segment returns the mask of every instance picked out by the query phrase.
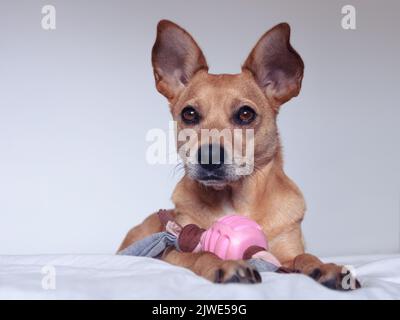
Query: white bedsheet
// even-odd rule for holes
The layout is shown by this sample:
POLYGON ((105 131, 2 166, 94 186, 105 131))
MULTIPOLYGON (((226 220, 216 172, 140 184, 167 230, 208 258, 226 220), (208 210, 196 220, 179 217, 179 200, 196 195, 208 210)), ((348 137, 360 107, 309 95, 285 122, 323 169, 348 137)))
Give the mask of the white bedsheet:
POLYGON ((389 299, 400 299, 400 255, 382 256, 360 256, 325 259, 334 262, 354 265, 357 274, 364 288, 351 292, 340 292, 325 288, 306 276, 295 274, 262 273, 263 283, 255 285, 231 284, 224 285, 211 283, 197 276, 187 269, 173 266, 161 261, 149 258, 107 255, 38 255, 34 256, 0 256, 0 299, 162 299, 366 299, 370 298, 389 299), (43 277, 51 275, 51 270, 55 270, 55 289, 43 289, 42 284, 43 277))

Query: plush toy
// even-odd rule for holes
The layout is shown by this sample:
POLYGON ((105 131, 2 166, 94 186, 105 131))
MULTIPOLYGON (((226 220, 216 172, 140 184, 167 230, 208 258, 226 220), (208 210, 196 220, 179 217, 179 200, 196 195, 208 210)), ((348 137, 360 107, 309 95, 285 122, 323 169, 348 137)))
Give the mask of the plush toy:
POLYGON ((225 216, 217 220, 209 229, 205 230, 194 224, 190 224, 183 227, 176 222, 170 211, 166 210, 161 210, 157 213, 165 229, 165 231, 154 234, 134 243, 120 252, 121 255, 128 255, 154 257, 158 257, 169 247, 174 247, 178 250, 184 252, 199 252, 203 251, 212 252, 222 259, 242 259, 247 260, 260 271, 282 271, 281 265, 277 259, 268 251, 268 246, 267 239, 260 226, 254 221, 246 217, 238 215, 231 215, 225 216))

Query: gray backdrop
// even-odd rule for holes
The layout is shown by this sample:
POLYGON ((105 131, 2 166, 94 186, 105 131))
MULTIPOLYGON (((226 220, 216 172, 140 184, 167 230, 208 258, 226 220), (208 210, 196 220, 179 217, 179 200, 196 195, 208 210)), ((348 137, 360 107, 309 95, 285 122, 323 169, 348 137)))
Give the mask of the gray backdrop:
POLYGON ((181 174, 171 166, 152 166, 146 163, 145 152, 149 143, 145 141, 146 132, 152 128, 167 128, 169 116, 166 100, 155 91, 150 59, 157 20, 168 18, 187 28, 199 42, 208 60, 212 72, 236 73, 252 47, 264 31, 281 21, 288 21, 292 27, 292 43, 302 56, 306 66, 302 94, 284 106, 278 119, 283 141, 286 171, 303 190, 309 207, 303 227, 309 251, 322 255, 399 252, 399 161, 399 54, 400 2, 396 1, 151 1, 21 1, 1 0, 0 7, 0 254, 45 253, 113 253, 128 229, 156 209, 171 206, 170 195, 181 174), (57 30, 47 32, 41 28, 41 7, 46 4, 55 5, 57 12, 57 30), (341 29, 341 6, 353 4, 357 11, 357 30, 341 29))

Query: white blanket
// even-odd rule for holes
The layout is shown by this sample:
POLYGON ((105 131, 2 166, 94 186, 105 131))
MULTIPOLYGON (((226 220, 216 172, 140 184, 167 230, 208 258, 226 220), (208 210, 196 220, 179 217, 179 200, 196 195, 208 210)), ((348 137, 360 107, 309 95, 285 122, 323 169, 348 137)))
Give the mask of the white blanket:
POLYGON ((149 258, 111 255, 39 255, 37 256, 0 256, 0 299, 165 299, 400 299, 400 255, 384 256, 367 256, 324 259, 333 262, 353 265, 363 288, 350 292, 340 292, 325 288, 306 276, 295 274, 262 273, 262 284, 251 285, 235 284, 213 284, 186 269, 173 266, 161 261, 149 258))

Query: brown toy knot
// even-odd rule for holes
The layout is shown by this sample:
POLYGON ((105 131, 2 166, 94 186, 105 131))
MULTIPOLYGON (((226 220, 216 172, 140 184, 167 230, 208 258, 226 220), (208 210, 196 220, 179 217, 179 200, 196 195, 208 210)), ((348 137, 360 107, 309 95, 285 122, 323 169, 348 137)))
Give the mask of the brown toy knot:
POLYGON ((183 228, 179 236, 178 241, 179 248, 184 252, 192 252, 196 247, 200 241, 201 237, 201 236, 205 230, 201 228, 194 224, 189 224, 184 227, 183 228))
POLYGON ((264 248, 259 246, 253 245, 246 249, 244 253, 243 254, 243 259, 246 260, 251 259, 253 255, 257 253, 258 252, 267 250, 264 248))

